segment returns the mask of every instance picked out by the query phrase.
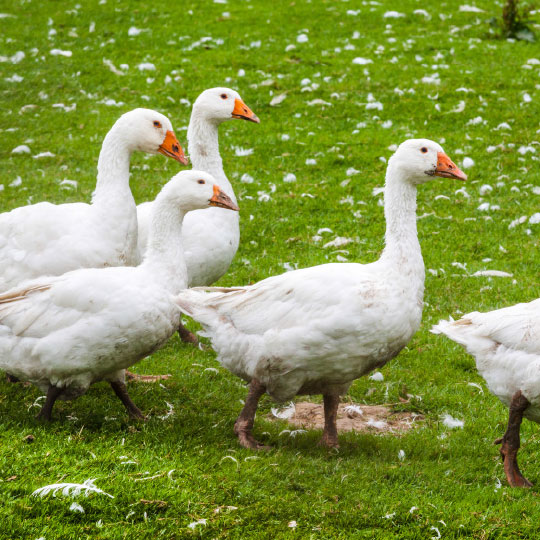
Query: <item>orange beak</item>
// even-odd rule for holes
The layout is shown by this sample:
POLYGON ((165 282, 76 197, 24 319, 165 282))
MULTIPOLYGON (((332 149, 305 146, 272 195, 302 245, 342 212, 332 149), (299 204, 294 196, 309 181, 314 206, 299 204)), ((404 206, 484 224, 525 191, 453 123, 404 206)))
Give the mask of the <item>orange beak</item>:
POLYGON ((188 165, 188 160, 185 155, 182 148, 179 143, 173 131, 167 130, 165 139, 158 150, 158 152, 168 157, 170 157, 185 165, 188 165))
POLYGON ((230 197, 220 190, 220 189, 217 185, 213 185, 213 193, 214 193, 212 197, 209 201, 209 205, 212 206, 224 208, 236 211, 240 211, 239 210, 238 206, 232 201, 230 197))
POLYGON ((433 174, 440 177, 453 178, 465 181, 467 179, 467 175, 459 169, 447 155, 443 152, 438 152, 437 157, 437 166, 433 174))
POLYGON ((247 120, 256 123, 260 123, 259 119, 247 105, 240 99, 236 98, 235 101, 235 106, 232 112, 232 117, 234 118, 247 120))

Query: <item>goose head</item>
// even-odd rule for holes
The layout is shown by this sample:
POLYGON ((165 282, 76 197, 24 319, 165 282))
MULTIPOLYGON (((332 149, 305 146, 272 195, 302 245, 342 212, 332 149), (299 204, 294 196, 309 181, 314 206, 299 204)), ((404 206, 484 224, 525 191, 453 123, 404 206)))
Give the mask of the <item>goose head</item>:
POLYGON ((221 87, 208 89, 201 93, 196 100, 193 107, 193 112, 202 116, 210 122, 218 124, 224 121, 232 119, 241 119, 259 123, 259 119, 245 103, 237 92, 232 89, 221 87))
POLYGON ((403 178, 413 184, 421 184, 426 182, 436 176, 464 180, 468 179, 466 174, 461 171, 448 156, 439 144, 428 139, 409 139, 402 143, 389 161, 389 167, 396 168, 400 173, 403 178))
POLYGON ((220 189, 212 175, 208 173, 196 170, 183 171, 174 176, 164 187, 161 195, 165 197, 177 207, 186 212, 188 211, 207 208, 213 206, 238 211, 238 206, 220 189))
POLYGON ((116 123, 117 127, 121 132, 123 137, 127 142, 128 146, 132 149, 154 154, 159 153, 172 158, 187 166, 188 161, 174 133, 170 120, 164 115, 153 110, 142 108, 137 108, 123 115, 116 123))

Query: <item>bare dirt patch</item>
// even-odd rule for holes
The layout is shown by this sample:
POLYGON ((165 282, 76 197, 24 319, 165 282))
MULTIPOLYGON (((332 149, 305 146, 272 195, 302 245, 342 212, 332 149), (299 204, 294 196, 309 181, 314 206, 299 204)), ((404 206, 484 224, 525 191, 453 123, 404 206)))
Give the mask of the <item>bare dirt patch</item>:
MULTIPOLYGON (((378 405, 355 405, 348 403, 339 404, 337 419, 337 426, 338 432, 349 432, 349 431, 384 434, 388 433, 398 435, 406 432, 416 427, 423 420, 423 416, 413 412, 399 412, 392 410, 392 406, 378 405)), ((292 406, 278 415, 297 428, 308 429, 324 429, 324 413, 322 404, 307 402, 299 402, 294 405, 294 412, 292 406)), ((277 420, 276 415, 271 415, 271 420, 277 420)))

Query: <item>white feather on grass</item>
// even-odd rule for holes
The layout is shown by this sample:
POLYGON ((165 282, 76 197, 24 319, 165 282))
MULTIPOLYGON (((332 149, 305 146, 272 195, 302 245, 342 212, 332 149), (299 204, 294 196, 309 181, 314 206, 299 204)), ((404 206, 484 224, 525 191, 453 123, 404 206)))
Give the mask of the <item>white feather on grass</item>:
POLYGON ((363 411, 360 406, 353 404, 344 407, 344 411, 347 412, 349 417, 353 417, 356 415, 363 415, 363 411))
POLYGON ((295 406, 294 402, 290 402, 288 406, 281 410, 277 408, 271 408, 271 414, 275 417, 281 419, 287 419, 291 417, 295 414, 295 406))
POLYGON ((227 456, 222 457, 220 461, 220 463, 227 459, 229 459, 233 461, 237 466, 238 469, 240 466, 240 465, 237 459, 230 455, 225 455, 227 456))
POLYGON ((85 513, 85 511, 83 507, 77 503, 75 502, 73 502, 70 507, 69 510, 75 512, 85 513))
POLYGON ((33 404, 28 407, 28 411, 31 408, 36 407, 40 407, 42 406, 41 401, 46 399, 46 397, 44 394, 43 396, 39 396, 33 403, 33 404))
POLYGON ((174 415, 175 413, 173 405, 168 402, 165 402, 168 408, 168 410, 166 414, 161 416, 158 416, 159 419, 164 420, 174 415))
POLYGON ((472 277, 480 277, 484 276, 489 277, 513 277, 513 274, 501 271, 495 270, 481 270, 483 271, 478 271, 472 274, 472 277))
POLYGON ((201 525, 205 525, 207 524, 207 520, 203 518, 202 518, 187 525, 187 527, 194 530, 196 526, 201 525))
POLYGON ((56 497, 57 493, 61 491, 62 496, 69 496, 74 497, 79 496, 82 492, 86 497, 91 493, 103 494, 111 498, 115 497, 95 486, 94 482, 96 479, 86 479, 82 484, 76 483, 61 483, 48 485, 37 489, 32 494, 32 496, 39 496, 43 498, 52 492, 53 497, 56 497))
POLYGON ((373 427, 377 429, 383 429, 388 425, 386 422, 378 420, 375 420, 371 418, 367 420, 367 425, 373 427))
POLYGON ((479 389, 480 393, 482 394, 484 393, 483 389, 479 384, 471 382, 470 382, 466 384, 468 384, 468 385, 479 389))
POLYGON ((463 428, 464 426, 464 421, 462 420, 457 419, 453 417, 450 414, 446 413, 442 416, 443 420, 443 424, 447 427, 451 429, 458 428, 463 428))
POLYGON ((288 434, 290 438, 295 438, 298 434, 302 434, 308 432, 304 429, 290 430, 287 429, 280 432, 279 435, 280 436, 284 434, 288 434))

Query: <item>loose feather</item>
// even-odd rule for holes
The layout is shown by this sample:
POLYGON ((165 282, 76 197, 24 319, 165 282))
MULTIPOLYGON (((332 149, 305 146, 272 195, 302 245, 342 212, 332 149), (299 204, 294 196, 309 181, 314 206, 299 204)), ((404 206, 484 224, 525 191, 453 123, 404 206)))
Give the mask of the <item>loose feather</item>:
POLYGON ((90 493, 102 494, 114 499, 114 496, 100 489, 94 484, 95 478, 85 480, 82 484, 78 483, 61 483, 48 485, 37 489, 32 493, 32 496, 38 496, 43 498, 51 493, 54 498, 57 494, 60 490, 62 496, 67 496, 76 497, 82 494, 84 494, 87 498, 90 493))

